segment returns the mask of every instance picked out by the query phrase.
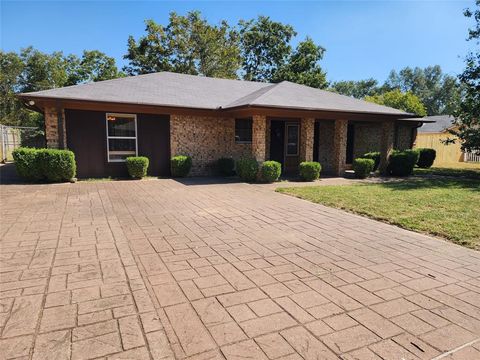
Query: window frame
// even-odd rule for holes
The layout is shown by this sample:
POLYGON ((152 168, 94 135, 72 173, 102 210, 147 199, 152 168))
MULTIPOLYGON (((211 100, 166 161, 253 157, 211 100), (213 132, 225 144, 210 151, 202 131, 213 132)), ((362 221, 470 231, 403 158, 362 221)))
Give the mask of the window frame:
POLYGON ((234 135, 235 143, 238 144, 252 144, 253 136, 253 118, 249 117, 244 117, 246 118, 235 118, 234 131, 234 135), (237 122, 238 120, 243 121, 249 121, 251 127, 250 132, 250 140, 237 140, 237 122))
POLYGON ((299 156, 300 130, 300 125, 296 123, 292 123, 288 124, 288 122, 285 127, 285 156, 290 156, 292 157, 299 156), (296 153, 291 155, 288 151, 289 144, 288 141, 288 135, 289 135, 288 131, 289 127, 296 127, 297 129, 297 136, 296 149, 296 153))
POLYGON ((108 163, 123 162, 127 161, 124 159, 110 159, 110 151, 109 149, 110 139, 124 139, 135 140, 135 155, 132 154, 131 156, 138 156, 138 141, 137 118, 137 114, 119 113, 105 113, 106 136, 107 160, 108 163), (135 132, 135 137, 123 136, 109 136, 108 127, 108 116, 128 117, 133 118, 134 122, 135 132))

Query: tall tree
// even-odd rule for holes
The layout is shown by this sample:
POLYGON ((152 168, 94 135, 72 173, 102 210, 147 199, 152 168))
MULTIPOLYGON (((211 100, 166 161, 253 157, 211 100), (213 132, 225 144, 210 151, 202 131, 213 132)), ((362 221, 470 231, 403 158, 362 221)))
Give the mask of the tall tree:
POLYGON ((265 16, 259 16, 256 20, 240 21, 240 42, 243 64, 242 64, 245 80, 269 82, 274 79, 275 74, 281 67, 285 65, 292 51, 290 43, 291 39, 297 34, 291 25, 276 22, 265 16))
POLYGON ((336 92, 340 94, 360 99, 366 98, 364 97, 368 96, 372 96, 378 93, 379 91, 378 81, 372 78, 356 81, 342 81, 334 82, 331 86, 329 90, 336 92))
POLYGON ((210 25, 201 15, 199 11, 193 11, 184 16, 171 12, 168 25, 164 26, 158 24, 151 20, 146 20, 146 35, 136 40, 130 35, 128 42, 128 53, 123 57, 129 61, 129 65, 123 69, 131 75, 163 71, 167 71, 215 77, 236 78, 241 63, 239 45, 238 32, 230 27, 226 21, 222 21, 219 25, 210 25))
POLYGON ((43 118, 40 114, 27 110, 16 97, 15 93, 45 90, 83 82, 104 80, 117 77, 122 75, 116 67, 113 59, 98 51, 85 51, 81 59, 74 55, 65 56, 60 51, 49 54, 37 50, 29 46, 18 53, 12 52, 0 52, 0 123, 15 126, 33 126, 42 127, 43 118))
POLYGON ((368 96, 364 99, 367 101, 391 107, 415 114, 419 116, 424 116, 427 114, 424 106, 421 101, 417 96, 410 92, 403 93, 398 89, 397 89, 378 95, 368 96))
POLYGON ((74 55, 65 56, 66 65, 66 69, 68 77, 66 85, 73 85, 85 82, 94 82, 118 78, 124 76, 122 72, 118 70, 114 58, 108 56, 104 53, 97 50, 93 50, 89 51, 85 50, 80 58, 74 55))
POLYGON ((398 89, 404 92, 410 92, 417 96, 425 106, 428 115, 452 114, 456 105, 460 102, 461 93, 457 78, 443 73, 439 65, 424 68, 414 67, 416 68, 405 67, 398 72, 392 70, 384 86, 384 91, 398 89))
POLYGON ((474 27, 469 29, 469 34, 467 40, 473 42, 475 47, 467 56, 465 60, 466 67, 464 71, 459 75, 459 79, 464 89, 464 96, 455 114, 458 130, 452 132, 461 140, 461 145, 463 150, 480 153, 480 45, 480 0, 476 0, 476 8, 465 10, 464 15, 474 19, 475 23, 474 27))
POLYGON ((316 45, 312 39, 308 37, 306 39, 298 44, 295 50, 289 57, 286 63, 279 68, 273 75, 273 82, 279 82, 285 80, 317 88, 325 88, 327 85, 326 74, 320 66, 319 62, 323 57, 325 50, 322 46, 316 45))

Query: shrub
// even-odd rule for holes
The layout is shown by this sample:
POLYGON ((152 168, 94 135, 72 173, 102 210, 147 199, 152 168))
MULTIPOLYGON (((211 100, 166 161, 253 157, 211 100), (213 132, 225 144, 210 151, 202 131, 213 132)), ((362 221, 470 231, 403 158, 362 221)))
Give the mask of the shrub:
POLYGON ((235 169, 234 171, 235 166, 235 162, 233 158, 219 158, 217 162, 217 170, 220 175, 225 176, 231 176, 235 174, 235 169))
POLYGON ((387 168, 387 173, 394 176, 408 176, 413 173, 413 169, 418 160, 419 154, 417 151, 411 150, 406 150, 402 151, 394 150, 389 157, 387 168))
POLYGON ((27 148, 16 148, 12 153, 14 159, 15 165, 18 175, 26 180, 31 181, 38 181, 44 178, 41 165, 41 159, 39 155, 39 149, 27 148))
POLYGON ((280 177, 281 173, 281 163, 274 161, 265 161, 262 165, 260 171, 261 180, 268 183, 272 183, 276 181, 280 177))
POLYGON ((186 177, 189 173, 192 165, 192 161, 191 157, 183 155, 179 155, 171 158, 171 175, 174 177, 186 177))
POLYGON ((363 179, 367 177, 368 177, 373 170, 375 165, 375 161, 373 159, 369 158, 356 158, 358 159, 354 159, 352 166, 355 173, 355 177, 363 179))
POLYGON ((300 176, 303 180, 308 181, 313 181, 319 178, 321 169, 321 167, 320 163, 316 162, 301 162, 299 166, 299 170, 300 176))
POLYGON ((39 153, 42 171, 45 178, 49 181, 53 182, 68 181, 75 177, 76 173, 76 166, 74 153, 69 150, 47 149, 43 149, 38 151, 39 153))
POLYGON ((379 152, 367 152, 369 153, 365 153, 361 158, 374 160, 374 166, 373 171, 376 171, 378 168, 380 163, 381 153, 379 152))
POLYGON ((237 173, 242 180, 247 182, 251 182, 256 180, 258 172, 258 163, 255 159, 251 158, 240 158, 236 163, 236 169, 237 173))
POLYGON ((417 162, 417 166, 421 168, 430 168, 433 164, 436 157, 436 152, 434 149, 428 148, 420 148, 416 149, 419 154, 419 157, 417 162))
POLYGON ((147 175, 147 171, 149 164, 149 159, 146 157, 139 156, 135 157, 127 157, 126 161, 126 165, 130 176, 133 178, 139 178, 139 179, 144 177, 147 175))

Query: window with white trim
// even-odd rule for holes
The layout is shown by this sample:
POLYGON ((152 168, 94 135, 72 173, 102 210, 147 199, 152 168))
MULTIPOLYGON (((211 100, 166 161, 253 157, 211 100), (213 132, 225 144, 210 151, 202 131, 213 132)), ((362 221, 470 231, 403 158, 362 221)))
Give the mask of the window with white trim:
POLYGON ((137 135, 136 114, 127 114, 107 113, 106 116, 107 144, 107 152, 108 162, 124 162, 127 157, 137 155, 137 135))

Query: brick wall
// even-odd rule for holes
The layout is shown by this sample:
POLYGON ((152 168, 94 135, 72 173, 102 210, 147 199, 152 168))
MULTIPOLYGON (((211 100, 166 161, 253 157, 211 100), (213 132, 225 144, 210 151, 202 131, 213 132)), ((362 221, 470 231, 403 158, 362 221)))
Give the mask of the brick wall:
MULTIPOLYGON (((52 107, 47 107, 44 111, 45 131, 45 135, 47 147, 52 148, 59 148, 60 144, 58 124, 58 119, 57 112, 56 108, 52 107)), ((64 111, 62 110, 63 131, 63 142, 65 149, 67 145, 66 142, 65 119, 64 111)))
POLYGON ((402 150, 411 148, 413 143, 412 135, 415 131, 413 126, 405 125, 400 125, 397 127, 396 144, 396 149, 402 150))
POLYGON ((318 160, 322 167, 322 173, 332 173, 334 170, 333 160, 334 142, 334 121, 328 121, 320 120, 319 123, 318 156, 318 160))
POLYGON ((210 175, 214 173, 215 161, 222 157, 232 157, 237 160, 240 156, 251 155, 252 144, 236 144, 234 136, 235 134, 235 120, 232 118, 223 118, 194 116, 172 115, 170 119, 170 133, 171 155, 188 155, 192 157, 193 164, 191 175, 210 175))
POLYGON ((355 126, 354 149, 354 158, 360 157, 364 154, 368 152, 376 151, 380 151, 381 145, 381 141, 382 129, 380 123, 356 123, 355 126))
POLYGON ((300 161, 312 161, 313 159, 314 134, 315 118, 304 118, 301 120, 300 139, 300 161))

